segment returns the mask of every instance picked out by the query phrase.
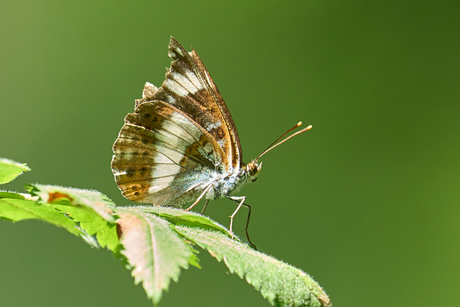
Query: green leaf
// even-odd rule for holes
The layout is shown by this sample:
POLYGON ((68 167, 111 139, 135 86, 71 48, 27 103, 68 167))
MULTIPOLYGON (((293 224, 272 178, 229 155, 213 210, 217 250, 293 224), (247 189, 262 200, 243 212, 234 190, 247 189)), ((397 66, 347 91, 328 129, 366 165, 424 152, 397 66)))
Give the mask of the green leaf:
POLYGON ((211 230, 220 232, 224 234, 230 235, 230 232, 223 226, 217 222, 212 220, 208 217, 195 212, 190 211, 186 211, 182 209, 173 208, 169 207, 151 206, 141 206, 134 206, 130 207, 130 210, 138 212, 146 212, 154 214, 167 220, 171 223, 175 225, 179 225, 191 227, 198 227, 204 230, 211 230))
POLYGON ((249 284, 253 285, 255 289, 261 292, 262 296, 268 300, 272 305, 281 306, 290 306, 327 307, 331 306, 330 300, 324 291, 309 275, 298 269, 263 253, 253 250, 246 245, 231 239, 219 232, 207 231, 197 228, 193 228, 181 226, 175 226, 176 230, 187 238, 201 247, 208 250, 210 254, 219 261, 224 261, 231 273, 235 273, 241 278, 245 278, 249 284))
POLYGON ((0 218, 7 219, 15 222, 30 219, 38 219, 55 225, 64 228, 73 234, 78 235, 82 234, 76 227, 77 225, 73 221, 51 206, 47 205, 40 205, 35 201, 23 199, 14 199, 2 198, 0 201, 0 218))
POLYGON ((0 191, 0 199, 3 198, 21 199, 26 199, 26 196, 30 196, 29 197, 31 196, 27 194, 27 195, 22 194, 13 192, 0 191))
MULTIPOLYGON (((115 252, 118 248, 119 242, 116 230, 114 204, 103 194, 97 191, 93 191, 45 185, 35 184, 26 186, 33 195, 37 195, 42 203, 49 203, 57 209, 79 224, 79 227, 83 230, 90 236, 96 235, 97 241, 101 247, 106 247, 115 252)), ((89 244, 93 241, 87 240, 89 244)))
POLYGON ((26 189, 33 195, 39 196, 41 202, 76 206, 79 205, 90 208, 107 221, 113 223, 115 220, 113 208, 114 204, 107 196, 97 191, 79 189, 48 185, 34 184, 26 185, 26 189))
POLYGON ((26 171, 30 171, 30 168, 26 166, 26 164, 17 163, 17 162, 8 159, 2 158, 0 158, 0 184, 3 184, 11 181, 21 174, 26 171))
MULTIPOLYGON (((199 267, 196 252, 190 244, 196 244, 206 250, 219 261, 224 261, 230 271, 245 279, 259 291, 273 305, 291 307, 303 306, 314 307, 331 307, 330 301, 323 289, 307 274, 298 269, 252 249, 238 238, 230 239, 228 230, 218 223, 203 215, 174 208, 141 205, 128 207, 116 207, 114 203, 100 192, 45 185, 25 185, 30 194, 21 194, 12 192, 0 191, 0 218, 15 222, 28 219, 38 219, 66 229, 70 232, 81 237, 94 246, 106 246, 125 261, 127 268, 131 269, 136 285, 141 282, 148 296, 156 305, 161 299, 163 292, 168 290, 171 279, 177 282, 182 268, 188 268, 189 264, 199 267)), ((27 167, 5 159, 0 161, 0 183, 11 181, 23 171, 28 171, 27 167)))
POLYGON ((103 218, 96 212, 89 208, 81 206, 72 206, 56 204, 51 204, 57 209, 62 212, 67 214, 74 221, 79 223, 80 228, 86 232, 90 236, 96 236, 98 244, 102 247, 106 247, 115 252, 117 251, 119 244, 116 227, 116 223, 109 222, 103 218))
POLYGON ((158 303, 161 299, 162 293, 168 289, 171 279, 177 282, 179 277, 181 268, 188 268, 189 264, 197 265, 197 260, 193 250, 190 245, 177 235, 175 231, 171 229, 171 224, 155 215, 145 212, 137 212, 130 207, 116 208, 120 218, 117 222, 120 227, 121 237, 121 242, 124 248, 121 252, 126 258, 132 271, 132 275, 135 279, 135 284, 142 283, 148 297, 151 298, 154 304, 158 303))

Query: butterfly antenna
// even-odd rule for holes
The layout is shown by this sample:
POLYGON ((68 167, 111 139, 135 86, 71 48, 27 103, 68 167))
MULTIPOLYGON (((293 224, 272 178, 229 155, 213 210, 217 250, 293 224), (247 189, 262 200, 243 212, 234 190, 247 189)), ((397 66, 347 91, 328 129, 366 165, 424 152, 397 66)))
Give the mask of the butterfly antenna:
POLYGON ((283 140, 279 142, 278 141, 284 137, 287 134, 293 130, 299 127, 302 123, 300 120, 296 125, 288 130, 271 144, 255 159, 255 162, 257 162, 263 155, 279 145, 283 143, 293 137, 297 135, 307 131, 311 129, 312 128, 312 124, 307 127, 291 135, 283 140))

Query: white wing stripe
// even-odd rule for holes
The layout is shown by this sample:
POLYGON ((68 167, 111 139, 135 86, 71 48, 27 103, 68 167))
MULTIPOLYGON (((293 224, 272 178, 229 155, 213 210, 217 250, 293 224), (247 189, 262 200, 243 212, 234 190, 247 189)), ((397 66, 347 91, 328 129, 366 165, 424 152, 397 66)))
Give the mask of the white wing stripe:
POLYGON ((183 75, 178 72, 174 71, 171 74, 172 78, 176 81, 192 94, 194 94, 199 91, 199 88, 198 88, 188 79, 183 75))
POLYGON ((181 85, 176 81, 172 79, 166 79, 163 85, 170 91, 181 97, 186 97, 188 93, 188 91, 181 85))

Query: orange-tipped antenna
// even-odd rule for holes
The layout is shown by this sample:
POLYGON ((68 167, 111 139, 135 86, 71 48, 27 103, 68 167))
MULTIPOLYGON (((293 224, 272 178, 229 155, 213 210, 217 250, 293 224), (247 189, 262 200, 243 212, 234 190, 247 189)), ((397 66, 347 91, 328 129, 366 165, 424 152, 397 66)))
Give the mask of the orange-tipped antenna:
POLYGON ((288 130, 271 144, 272 145, 269 145, 267 149, 262 152, 255 160, 256 163, 264 154, 281 144, 293 137, 297 135, 307 131, 311 129, 312 128, 312 124, 307 127, 291 135, 278 143, 277 142, 281 139, 287 134, 293 130, 299 127, 302 123, 300 120, 296 125, 288 130))

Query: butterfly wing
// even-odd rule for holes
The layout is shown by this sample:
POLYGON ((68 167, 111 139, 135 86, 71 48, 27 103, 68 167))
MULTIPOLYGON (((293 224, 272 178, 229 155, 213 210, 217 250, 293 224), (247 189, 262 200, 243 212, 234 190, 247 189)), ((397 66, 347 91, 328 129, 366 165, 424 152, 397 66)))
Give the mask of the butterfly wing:
MULTIPOLYGON (((117 183, 124 196, 129 199, 138 202, 167 206, 181 207, 197 199, 206 188, 216 180, 216 174, 222 171, 222 162, 224 154, 221 148, 210 134, 185 113, 170 104, 157 100, 145 102, 137 105, 135 112, 126 115, 125 122, 113 147, 114 153, 112 164, 112 169, 117 183)), ((156 91, 151 85, 147 85, 146 90, 156 91)))
POLYGON ((148 83, 144 87, 143 98, 136 101, 136 110, 125 118, 125 123, 114 145, 114 154, 112 162, 112 168, 116 181, 124 196, 133 201, 166 206, 182 207, 186 204, 195 201, 208 187, 229 174, 237 174, 241 166, 241 147, 233 120, 212 78, 195 50, 189 53, 172 37, 169 44, 169 56, 173 60, 160 89, 148 83))
POLYGON ((227 168, 227 172, 237 172, 241 165, 242 157, 241 146, 235 125, 231 116, 224 102, 220 93, 206 68, 195 50, 187 52, 172 36, 169 45, 169 57, 173 60, 170 68, 166 74, 166 78, 161 87, 157 90, 144 92, 145 97, 137 103, 139 104, 151 100, 158 100, 166 102, 181 110, 192 118, 197 124, 205 129, 220 146, 224 154, 222 162, 227 168))

